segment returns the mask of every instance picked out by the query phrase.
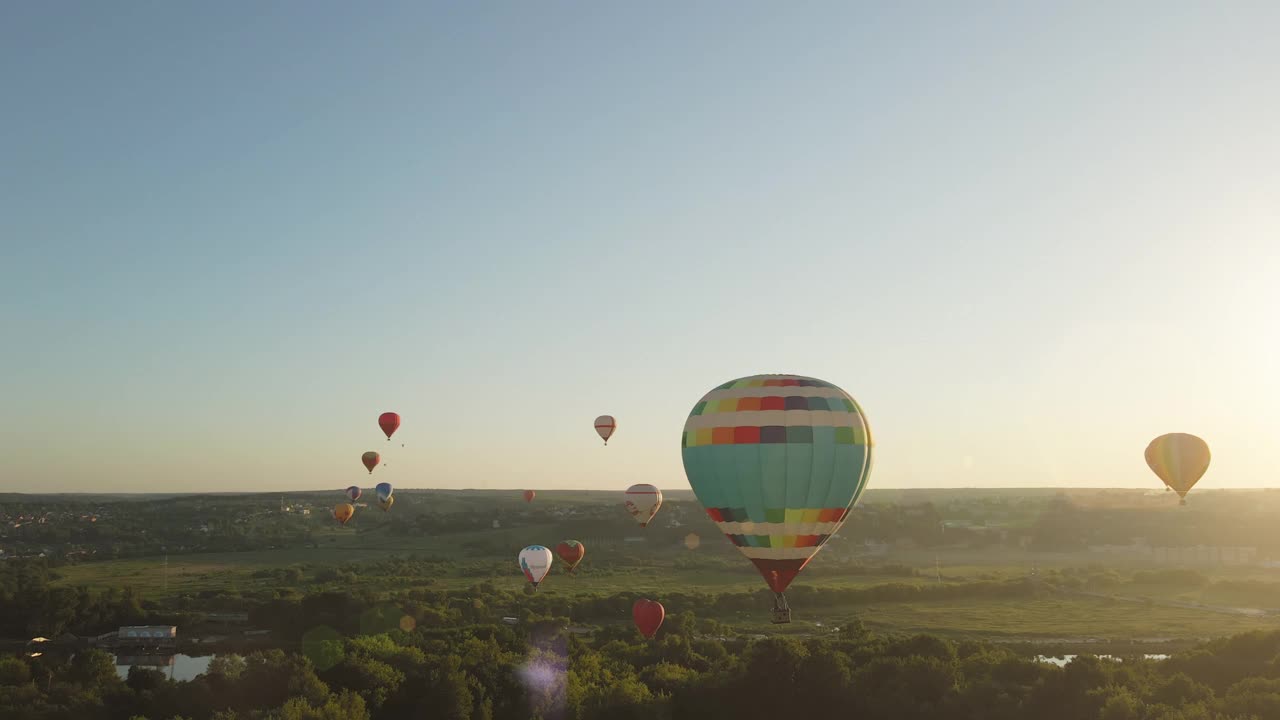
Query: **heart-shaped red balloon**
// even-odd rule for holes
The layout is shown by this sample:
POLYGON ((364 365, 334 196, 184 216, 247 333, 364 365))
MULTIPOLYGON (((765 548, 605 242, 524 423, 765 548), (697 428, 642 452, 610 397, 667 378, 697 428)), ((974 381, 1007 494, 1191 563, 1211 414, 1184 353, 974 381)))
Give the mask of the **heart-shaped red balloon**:
POLYGON ((645 638, 652 639, 660 627, 665 617, 665 609, 659 602, 646 599, 638 599, 633 606, 633 617, 636 627, 645 638))
POLYGON ((585 548, 580 542, 574 541, 565 541, 559 543, 556 547, 556 553, 567 566, 570 572, 581 562, 585 555, 585 548))

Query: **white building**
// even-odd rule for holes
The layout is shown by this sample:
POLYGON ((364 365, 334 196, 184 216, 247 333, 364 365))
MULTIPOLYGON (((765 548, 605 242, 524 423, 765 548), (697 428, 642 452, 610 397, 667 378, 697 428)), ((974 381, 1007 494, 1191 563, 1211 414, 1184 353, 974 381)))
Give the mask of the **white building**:
POLYGON ((176 641, 176 626, 121 626, 117 633, 117 639, 122 641, 141 642, 166 642, 170 643, 176 641))

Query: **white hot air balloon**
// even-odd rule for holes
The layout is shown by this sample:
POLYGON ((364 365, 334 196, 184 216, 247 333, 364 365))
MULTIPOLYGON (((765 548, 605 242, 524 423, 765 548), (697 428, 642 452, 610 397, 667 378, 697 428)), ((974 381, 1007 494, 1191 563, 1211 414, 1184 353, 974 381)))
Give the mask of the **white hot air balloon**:
POLYGON ((533 587, 535 592, 540 582, 548 575, 553 562, 553 555, 551 550, 541 545, 532 545, 523 549, 519 554, 519 564, 522 571, 533 587))
POLYGON ((615 418, 610 415, 603 415, 596 418, 594 425, 595 429, 606 445, 608 441, 615 431, 617 426, 615 418))
POLYGON ((637 521, 642 527, 646 527, 656 514, 661 506, 663 498, 662 493, 656 486, 649 484, 635 484, 625 491, 625 508, 637 521))

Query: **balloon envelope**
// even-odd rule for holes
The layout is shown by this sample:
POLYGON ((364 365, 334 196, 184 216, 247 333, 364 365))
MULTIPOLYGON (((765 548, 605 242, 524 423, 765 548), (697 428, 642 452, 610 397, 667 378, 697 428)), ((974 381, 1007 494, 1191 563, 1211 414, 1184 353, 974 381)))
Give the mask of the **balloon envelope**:
POLYGON ((694 407, 686 421, 682 443, 683 465, 692 488, 709 516, 732 543, 753 562, 772 590, 781 593, 843 523, 865 488, 871 467, 873 443, 868 423, 859 405, 844 391, 830 382, 794 375, 760 375, 732 380, 709 391, 694 407))
POLYGON ((615 431, 617 426, 615 418, 610 415, 603 415, 596 418, 594 426, 599 436, 604 440, 606 445, 608 441, 615 431))
POLYGON ((662 503, 663 497, 661 492, 656 486, 649 484, 637 484, 632 486, 625 491, 624 503, 627 512, 633 516, 641 527, 646 527, 658 511, 662 503))
POLYGON ((1210 463, 1211 457, 1209 447, 1204 440, 1194 435, 1182 433, 1171 433, 1155 438, 1147 447, 1144 454, 1147 463, 1153 472, 1160 478, 1185 501, 1185 496, 1205 473, 1210 463))
POLYGON ((391 412, 385 412, 379 416, 378 421, 379 426, 387 437, 388 441, 400 425, 401 421, 400 417, 397 413, 391 412))
POLYGON ((660 627, 665 617, 665 609, 659 602, 646 599, 639 599, 633 605, 633 619, 637 628, 645 638, 652 639, 660 627))
POLYGON ((551 552, 548 548, 538 545, 531 545, 520 551, 518 559, 521 570, 532 585, 536 589, 539 583, 546 577, 553 563, 553 557, 551 552))
POLYGON ((377 497, 380 502, 384 502, 392 496, 393 492, 391 484, 386 482, 375 485, 375 492, 377 497))
POLYGON ((362 494, 362 490, 357 486, 351 486, 346 489, 346 494, 351 501, 354 502, 360 498, 362 494))
POLYGON ((561 560, 568 565, 568 569, 571 573, 585 556, 585 546, 581 543, 575 540, 567 540, 560 543, 556 546, 556 553, 561 560))
POLYGON ((526 502, 531 502, 535 498, 536 492, 532 490, 525 490, 523 493, 523 497, 526 502))
POLYGON ((379 505, 381 509, 385 512, 389 511, 389 510, 395 501, 395 496, 390 495, 384 500, 379 500, 379 505))
POLYGON ((380 461, 380 457, 379 453, 373 451, 369 451, 362 454, 362 463, 371 474, 380 461))
POLYGON ((335 506, 334 511, 334 516, 343 526, 354 516, 355 508, 351 504, 345 503, 340 503, 335 506))

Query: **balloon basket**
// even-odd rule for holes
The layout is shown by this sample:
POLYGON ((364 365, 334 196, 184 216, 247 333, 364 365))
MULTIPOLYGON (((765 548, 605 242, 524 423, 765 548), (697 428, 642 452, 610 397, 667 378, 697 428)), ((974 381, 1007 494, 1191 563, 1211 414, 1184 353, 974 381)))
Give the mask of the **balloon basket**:
POLYGON ((776 593, 774 606, 772 612, 772 624, 786 624, 791 622, 791 611, 783 593, 776 593))

